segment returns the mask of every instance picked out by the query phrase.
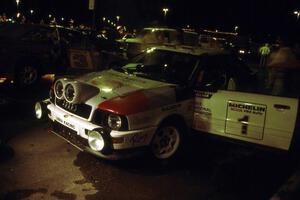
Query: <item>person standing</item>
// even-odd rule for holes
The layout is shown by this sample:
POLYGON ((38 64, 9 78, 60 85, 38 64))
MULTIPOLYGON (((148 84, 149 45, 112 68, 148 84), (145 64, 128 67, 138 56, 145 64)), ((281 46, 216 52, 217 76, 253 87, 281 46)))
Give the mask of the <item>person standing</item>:
POLYGON ((278 51, 274 52, 270 55, 270 61, 267 65, 268 71, 267 89, 272 95, 289 96, 299 96, 299 80, 298 76, 300 71, 300 62, 297 58, 290 44, 286 41, 280 41, 278 51))
POLYGON ((265 67, 266 63, 267 63, 267 59, 271 52, 270 47, 268 43, 265 43, 264 46, 260 47, 259 51, 260 55, 260 62, 259 66, 262 68, 265 67))

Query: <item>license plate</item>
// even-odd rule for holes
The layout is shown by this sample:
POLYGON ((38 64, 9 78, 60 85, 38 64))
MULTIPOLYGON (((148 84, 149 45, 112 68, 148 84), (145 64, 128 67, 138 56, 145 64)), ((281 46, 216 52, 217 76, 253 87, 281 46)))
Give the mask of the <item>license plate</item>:
POLYGON ((76 130, 76 129, 75 125, 74 125, 69 122, 65 121, 58 117, 56 117, 56 120, 60 123, 68 127, 69 128, 74 129, 72 130, 76 130))

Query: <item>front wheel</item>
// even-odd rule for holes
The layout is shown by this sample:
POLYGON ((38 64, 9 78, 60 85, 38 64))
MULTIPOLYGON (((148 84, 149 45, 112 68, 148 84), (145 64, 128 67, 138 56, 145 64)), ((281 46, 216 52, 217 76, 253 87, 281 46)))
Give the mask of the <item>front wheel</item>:
POLYGON ((152 140, 151 145, 151 151, 154 157, 159 160, 167 160, 174 157, 178 152, 182 142, 182 129, 177 125, 170 123, 165 123, 167 124, 162 124, 157 130, 152 140))

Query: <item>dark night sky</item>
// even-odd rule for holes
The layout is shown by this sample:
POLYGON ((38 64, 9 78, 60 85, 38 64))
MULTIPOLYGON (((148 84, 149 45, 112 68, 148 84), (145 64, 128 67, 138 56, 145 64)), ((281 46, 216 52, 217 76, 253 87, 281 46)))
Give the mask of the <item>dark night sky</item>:
MULTIPOLYGON (((283 32, 291 32, 299 29, 300 19, 297 24, 296 17, 292 12, 296 9, 300 9, 300 0, 239 0, 208 0, 204 1, 196 0, 96 0, 97 6, 97 18, 100 23, 101 16, 112 17, 120 14, 122 23, 132 26, 144 26, 154 21, 163 22, 163 15, 161 9, 165 6, 170 8, 168 15, 168 23, 173 26, 182 26, 188 24, 193 25, 196 29, 209 28, 216 28, 221 30, 232 31, 234 26, 237 24, 242 32, 267 33, 275 34, 283 32)), ((67 18, 71 17, 75 19, 86 23, 91 22, 92 13, 88 9, 88 0, 21 0, 22 4, 20 7, 21 10, 28 10, 31 8, 46 16, 50 12, 67 18)), ((15 11, 15 0, 1 0, 0 7, 0 11, 5 12, 9 14, 15 11)))

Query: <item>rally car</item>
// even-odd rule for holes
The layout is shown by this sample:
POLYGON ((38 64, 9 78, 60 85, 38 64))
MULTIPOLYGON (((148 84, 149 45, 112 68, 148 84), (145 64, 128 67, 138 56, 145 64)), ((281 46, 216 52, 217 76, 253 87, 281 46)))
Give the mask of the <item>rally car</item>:
MULTIPOLYGON (((156 159, 162 160, 174 158, 180 150, 184 140, 191 130, 198 132, 203 132, 239 141, 266 146, 283 150, 289 150, 293 140, 298 108, 298 99, 255 93, 257 79, 255 79, 250 69, 229 54, 221 50, 193 48, 182 46, 164 46, 149 49, 136 57, 128 64, 121 67, 100 72, 95 72, 76 78, 61 78, 56 81, 50 93, 50 102, 47 107, 52 125, 52 132, 68 141, 80 149, 108 159, 117 159, 130 156, 142 148, 148 149, 156 159)), ((41 103, 37 103, 36 108, 37 116, 41 117, 42 111, 41 103)))

